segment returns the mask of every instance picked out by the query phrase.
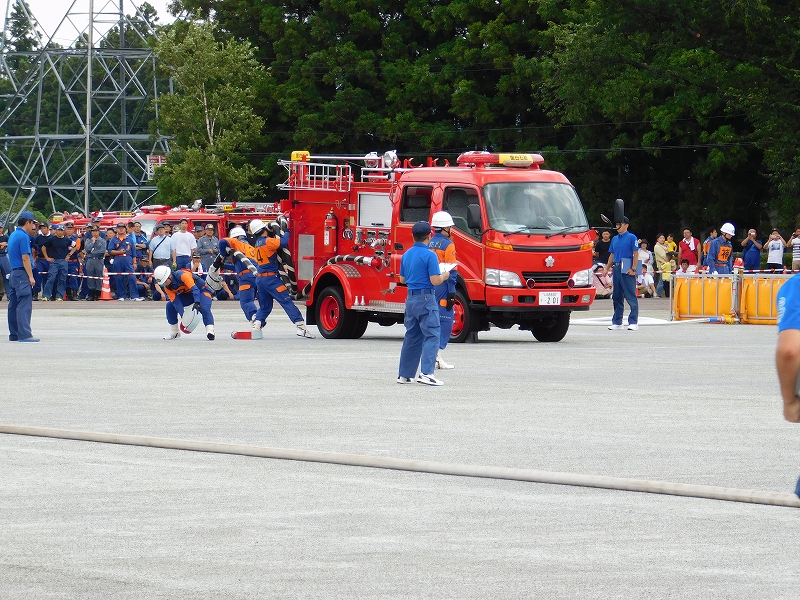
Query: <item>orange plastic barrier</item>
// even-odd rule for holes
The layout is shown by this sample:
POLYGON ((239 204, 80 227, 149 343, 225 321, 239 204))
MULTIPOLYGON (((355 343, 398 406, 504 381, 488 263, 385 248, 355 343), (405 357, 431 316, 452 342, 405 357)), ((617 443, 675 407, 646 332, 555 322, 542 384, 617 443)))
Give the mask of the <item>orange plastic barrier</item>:
POLYGON ((778 290, 792 275, 788 274, 746 274, 741 277, 741 290, 739 308, 741 323, 776 325, 777 321, 777 309, 776 302, 778 290))
POLYGON ((673 273, 672 282, 672 320, 680 320, 722 316, 731 313, 734 308, 734 292, 732 276, 718 276, 702 274, 693 274, 686 276, 679 276, 673 273))

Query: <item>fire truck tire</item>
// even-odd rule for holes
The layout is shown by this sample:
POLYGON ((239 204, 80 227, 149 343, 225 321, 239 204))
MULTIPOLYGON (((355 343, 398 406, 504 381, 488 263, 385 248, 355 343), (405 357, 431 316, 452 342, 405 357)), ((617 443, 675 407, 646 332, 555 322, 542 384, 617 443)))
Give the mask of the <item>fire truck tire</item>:
POLYGON ((355 323, 348 337, 348 338, 353 339, 358 339, 362 337, 366 330, 369 324, 366 314, 360 314, 356 313, 356 318, 355 323))
POLYGON ((358 325, 358 315, 353 311, 346 308, 343 293, 340 287, 330 286, 323 289, 316 303, 316 316, 317 326, 322 336, 328 339, 349 339, 358 325))
POLYGON ((551 321, 545 321, 532 325, 531 330, 534 337, 540 342, 559 342, 564 338, 569 328, 570 320, 570 312, 560 312, 555 314, 555 322, 551 321))
POLYGON ((470 308, 468 298, 461 290, 457 290, 454 306, 453 326, 450 339, 450 343, 464 343, 468 338, 471 332, 478 329, 476 328, 478 317, 473 309, 470 308))

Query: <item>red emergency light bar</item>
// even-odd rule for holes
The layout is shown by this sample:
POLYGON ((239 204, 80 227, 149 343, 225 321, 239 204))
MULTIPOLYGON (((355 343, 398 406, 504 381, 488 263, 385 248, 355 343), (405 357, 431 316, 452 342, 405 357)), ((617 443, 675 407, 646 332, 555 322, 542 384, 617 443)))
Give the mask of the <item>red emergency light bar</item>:
POLYGON ((544 159, 540 154, 528 153, 492 153, 475 151, 471 151, 460 155, 457 160, 458 165, 473 165, 477 167, 482 167, 486 165, 500 165, 508 167, 533 168, 538 169, 540 165, 544 163, 544 159))

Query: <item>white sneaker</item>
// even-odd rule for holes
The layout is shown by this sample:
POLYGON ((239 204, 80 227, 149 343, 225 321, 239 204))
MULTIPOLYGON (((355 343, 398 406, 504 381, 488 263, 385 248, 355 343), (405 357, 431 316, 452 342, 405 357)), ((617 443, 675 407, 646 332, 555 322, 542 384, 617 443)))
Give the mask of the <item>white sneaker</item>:
POLYGON ((251 323, 252 329, 254 331, 260 332, 262 330, 262 326, 261 322, 254 317, 251 323))
POLYGON ((454 369, 454 365, 446 363, 442 357, 440 351, 437 355, 435 366, 436 369, 445 370, 454 369))
POLYGON ((138 297, 132 300, 139 302, 145 300, 141 297, 138 297))
POLYGON ((607 330, 620 330, 624 328, 624 326, 620 324, 613 324, 607 328, 609 329, 607 330))
POLYGON ((419 383, 432 386, 439 386, 444 385, 444 382, 436 378, 431 374, 419 374, 416 379, 416 382, 419 383))
POLYGON ((400 376, 397 379, 397 383, 400 384, 405 384, 412 383, 414 380, 411 378, 400 376))
POLYGON ((167 336, 162 339, 166 340, 172 340, 176 339, 180 337, 179 325, 175 324, 170 326, 170 332, 167 336))
POLYGON ((306 327, 304 321, 299 321, 296 323, 297 329, 296 336, 312 339, 315 337, 306 327))
POLYGON ((118 298, 119 303, 120 302, 124 302, 125 300, 125 298, 118 298))
POLYGON ((208 325, 206 326, 207 338, 208 340, 213 341, 215 338, 215 334, 214 325, 208 325))
POLYGON ((629 324, 627 328, 630 331, 638 331, 638 324, 629 324))

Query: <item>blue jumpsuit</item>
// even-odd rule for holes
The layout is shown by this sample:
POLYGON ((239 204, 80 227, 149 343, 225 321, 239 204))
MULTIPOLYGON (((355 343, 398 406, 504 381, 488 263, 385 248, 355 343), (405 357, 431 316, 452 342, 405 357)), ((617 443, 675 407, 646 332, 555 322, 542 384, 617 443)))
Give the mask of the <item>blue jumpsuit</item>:
MULTIPOLYGON (((454 309, 446 309, 447 297, 456 293, 457 273, 453 268, 448 279, 434 288, 437 303, 439 308, 440 330, 439 350, 444 350, 450 339, 453 325, 454 309)), ((431 239, 428 246, 432 250, 437 254, 439 262, 455 262, 455 244, 438 230, 431 239), (450 261, 447 257, 453 257, 450 261)))
POLYGON ((707 262, 711 273, 726 274, 731 274, 732 270, 732 264, 733 258, 732 245, 730 241, 724 239, 722 234, 710 242, 707 262))
POLYGON ((131 299, 139 298, 136 280, 134 273, 133 262, 133 255, 134 251, 129 235, 122 239, 117 236, 108 243, 107 252, 123 250, 125 254, 119 255, 113 255, 113 267, 115 272, 120 273, 128 273, 131 275, 116 275, 115 282, 117 299, 123 299, 127 297, 131 299))
POLYGON ((638 301, 636 293, 636 275, 627 275, 627 270, 623 272, 621 263, 623 259, 631 264, 635 271, 638 263, 638 252, 639 246, 636 236, 629 231, 611 238, 610 252, 613 256, 614 260, 612 273, 613 281, 612 301, 614 310, 612 320, 613 325, 621 325, 624 307, 623 299, 627 302, 630 308, 628 319, 628 325, 638 324, 638 301))
POLYGON ((225 238, 220 241, 220 251, 227 255, 229 247, 242 252, 257 263, 258 275, 256 279, 256 284, 259 307, 255 317, 263 326, 273 307, 273 301, 277 301, 294 324, 304 321, 302 315, 291 299, 285 285, 278 274, 279 269, 275 255, 278 249, 287 247, 290 232, 286 231, 281 237, 260 237, 256 242, 256 248, 242 241, 231 238, 225 238))
POLYGON ((234 265, 234 269, 238 275, 238 294, 240 305, 248 321, 252 320, 253 316, 257 314, 258 306, 255 301, 256 300, 257 282, 256 278, 242 261, 236 260, 234 265))
POLYGON ((28 275, 23 266, 23 256, 28 255, 33 269, 31 238, 22 227, 18 227, 9 237, 8 248, 8 257, 11 270, 6 285, 6 291, 9 301, 7 315, 9 334, 9 341, 27 340, 33 338, 30 324, 32 312, 32 289, 28 275))
POLYGON ((199 302, 203 323, 207 326, 214 324, 214 318, 211 312, 212 298, 212 292, 203 279, 187 270, 180 269, 172 272, 171 280, 167 285, 162 286, 168 299, 166 306, 166 317, 169 324, 174 325, 178 323, 178 316, 184 314, 185 307, 199 302))

